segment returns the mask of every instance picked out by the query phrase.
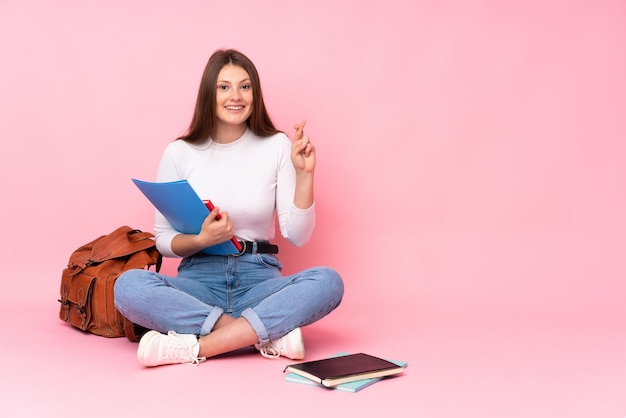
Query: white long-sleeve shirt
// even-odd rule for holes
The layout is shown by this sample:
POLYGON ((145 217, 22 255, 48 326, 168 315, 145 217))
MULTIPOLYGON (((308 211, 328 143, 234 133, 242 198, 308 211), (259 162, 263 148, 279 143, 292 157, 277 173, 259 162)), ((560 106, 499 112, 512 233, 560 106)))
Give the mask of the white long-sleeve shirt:
MULTIPOLYGON (((186 179, 202 200, 210 200, 222 211, 227 211, 233 223, 236 237, 251 241, 272 240, 275 235, 275 214, 277 214, 282 236, 298 247, 309 241, 315 225, 315 205, 307 209, 296 208, 294 204, 295 181, 296 173, 290 158, 291 142, 283 132, 266 138, 258 137, 248 130, 237 140, 228 144, 219 144, 209 139, 201 144, 191 144, 183 140, 177 140, 168 144, 162 156, 157 175, 157 181, 164 182, 186 179)), ((160 213, 156 210, 154 227, 157 247, 163 256, 178 257, 171 249, 171 241, 178 233, 160 213)))

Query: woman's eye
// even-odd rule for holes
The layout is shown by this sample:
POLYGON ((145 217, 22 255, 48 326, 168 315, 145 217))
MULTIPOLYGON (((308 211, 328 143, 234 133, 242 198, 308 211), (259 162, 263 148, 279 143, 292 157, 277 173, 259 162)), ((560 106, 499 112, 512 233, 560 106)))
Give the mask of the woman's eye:
POLYGON ((249 90, 251 89, 251 85, 247 84, 245 84, 241 86, 242 90, 249 90))
POLYGON ((228 86, 226 85, 218 85, 218 89, 223 90, 227 90, 228 88, 228 86))

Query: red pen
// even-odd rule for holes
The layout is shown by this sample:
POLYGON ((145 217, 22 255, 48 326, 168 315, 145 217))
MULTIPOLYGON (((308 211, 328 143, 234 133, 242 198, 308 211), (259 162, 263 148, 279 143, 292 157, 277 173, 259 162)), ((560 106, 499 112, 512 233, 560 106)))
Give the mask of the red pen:
MULTIPOLYGON (((212 212, 215 208, 211 201, 209 200, 208 200, 203 201, 203 202, 209 211, 212 212)), ((221 215, 218 213, 215 218, 216 220, 220 220, 221 219, 221 215)))
MULTIPOLYGON (((240 242, 233 236, 231 239, 231 241, 237 250, 240 254, 242 250, 242 246, 240 242)), ((209 200, 204 200, 203 202, 209 211, 212 212, 215 208, 211 201, 209 200)), ((218 213, 215 218, 216 220, 220 220, 222 216, 218 213)))

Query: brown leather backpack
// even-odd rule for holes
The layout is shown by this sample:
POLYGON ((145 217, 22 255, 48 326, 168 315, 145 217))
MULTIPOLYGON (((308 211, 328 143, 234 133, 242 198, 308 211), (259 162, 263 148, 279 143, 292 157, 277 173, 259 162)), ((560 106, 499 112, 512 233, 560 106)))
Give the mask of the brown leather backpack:
POLYGON ((114 306, 113 287, 119 275, 126 270, 148 268, 153 265, 158 272, 161 264, 161 256, 155 246, 153 234, 123 226, 80 247, 71 254, 67 267, 63 270, 60 291, 60 319, 84 331, 107 337, 120 337, 125 336, 131 341, 137 341, 145 330, 126 319, 114 306))

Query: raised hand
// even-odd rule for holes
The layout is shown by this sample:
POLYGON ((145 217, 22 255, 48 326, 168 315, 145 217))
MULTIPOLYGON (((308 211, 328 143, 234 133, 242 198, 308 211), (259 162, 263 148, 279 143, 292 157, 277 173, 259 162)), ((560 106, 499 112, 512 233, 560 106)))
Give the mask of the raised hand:
POLYGON ((304 133, 304 127, 307 120, 303 120, 294 126, 295 132, 293 137, 291 155, 292 162, 297 173, 307 173, 312 174, 314 171, 316 159, 315 148, 309 139, 304 133))

